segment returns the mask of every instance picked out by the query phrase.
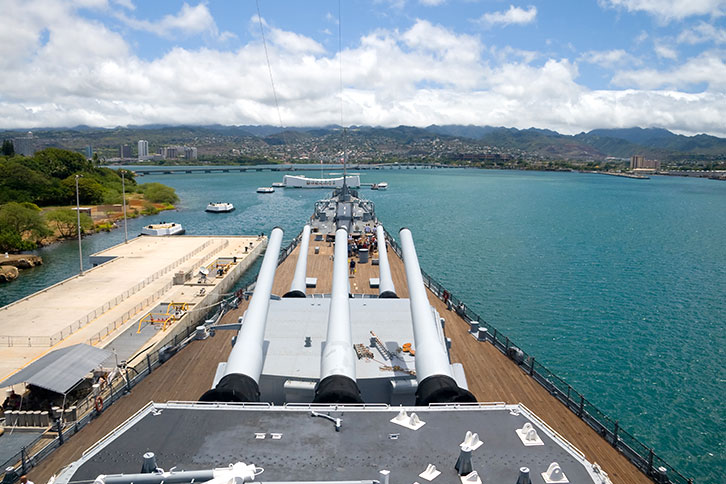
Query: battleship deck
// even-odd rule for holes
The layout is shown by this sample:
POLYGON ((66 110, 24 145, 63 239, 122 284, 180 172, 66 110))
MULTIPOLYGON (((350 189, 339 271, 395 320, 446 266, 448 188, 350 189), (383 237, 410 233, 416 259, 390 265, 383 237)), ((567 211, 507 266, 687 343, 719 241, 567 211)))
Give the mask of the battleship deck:
MULTIPOLYGON (((238 275, 260 252, 265 240, 257 237, 139 237, 92 255, 91 259, 97 266, 85 271, 83 276, 75 276, 6 306, 0 308, 0 381, 29 363, 55 349, 81 343, 88 343, 103 347, 126 332, 137 338, 135 321, 156 308, 164 313, 169 302, 184 304, 190 310, 203 301, 217 286, 224 287, 234 281, 227 281, 229 275, 238 275), (213 273, 201 285, 197 277, 172 283, 172 276, 180 271, 196 277, 196 269, 220 260, 232 261, 235 256, 238 261, 219 278, 213 273)), ((146 332, 142 337, 154 339, 152 333, 146 332)), ((136 347, 146 342, 141 340, 136 347)))
MULTIPOLYGON (((429 292, 429 301, 446 320, 446 334, 452 341, 452 360, 464 364, 469 388, 481 402, 522 403, 557 432, 582 451, 589 462, 597 462, 610 477, 613 483, 647 483, 652 482, 593 430, 506 357, 489 343, 479 342, 468 333, 469 325, 453 311, 449 311, 441 300, 429 292)), ((61 468, 80 457, 81 453, 136 412, 149 401, 163 402, 169 400, 194 401, 211 387, 217 364, 227 360, 231 347, 232 331, 218 331, 214 338, 193 342, 141 382, 132 392, 110 408, 28 474, 36 482, 44 482, 61 468)), ((311 240, 309 249, 307 275, 317 278, 317 287, 307 292, 324 294, 330 293, 332 282, 332 262, 333 247, 324 242, 311 240)), ((370 287, 369 278, 378 277, 378 265, 358 264, 355 276, 350 279, 352 293, 377 294, 377 289, 370 287)), ((299 247, 277 269, 273 290, 273 294, 284 294, 290 288, 299 247)), ((403 263, 392 251, 388 251, 393 280, 399 297, 408 297, 408 292, 403 263)), ((246 308, 246 303, 224 316, 222 323, 234 323, 246 308)))

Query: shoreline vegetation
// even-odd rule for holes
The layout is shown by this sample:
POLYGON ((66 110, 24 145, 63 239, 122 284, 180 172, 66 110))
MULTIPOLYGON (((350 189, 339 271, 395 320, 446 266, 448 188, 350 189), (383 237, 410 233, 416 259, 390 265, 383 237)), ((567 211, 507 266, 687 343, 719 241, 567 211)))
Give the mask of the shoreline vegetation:
POLYGON ((159 183, 137 184, 133 172, 128 170, 116 170, 98 166, 99 160, 95 158, 88 161, 82 154, 56 148, 47 148, 30 157, 15 155, 11 153, 0 154, 0 253, 15 253, 32 250, 52 243, 78 237, 78 220, 76 212, 76 182, 80 204, 80 225, 82 236, 116 228, 118 220, 123 218, 122 197, 122 173, 124 177, 128 218, 134 218, 143 215, 152 215, 164 210, 175 209, 174 205, 179 199, 174 189, 159 183))

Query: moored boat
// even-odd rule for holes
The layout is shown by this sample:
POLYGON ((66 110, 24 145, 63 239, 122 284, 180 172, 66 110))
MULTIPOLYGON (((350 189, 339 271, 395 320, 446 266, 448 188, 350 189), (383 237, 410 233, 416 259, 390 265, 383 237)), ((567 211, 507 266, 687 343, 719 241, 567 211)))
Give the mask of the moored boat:
POLYGON ((272 187, 258 187, 256 191, 258 193, 264 194, 273 193, 275 192, 275 189, 272 187))
POLYGON ((141 235, 154 236, 166 236, 181 235, 185 233, 185 229, 183 228, 181 224, 175 223, 166 223, 165 222, 158 224, 151 224, 143 227, 141 231, 141 235))
POLYGON ((235 209, 233 204, 228 202, 210 202, 207 206, 205 210, 206 212, 215 213, 224 213, 233 211, 235 209))

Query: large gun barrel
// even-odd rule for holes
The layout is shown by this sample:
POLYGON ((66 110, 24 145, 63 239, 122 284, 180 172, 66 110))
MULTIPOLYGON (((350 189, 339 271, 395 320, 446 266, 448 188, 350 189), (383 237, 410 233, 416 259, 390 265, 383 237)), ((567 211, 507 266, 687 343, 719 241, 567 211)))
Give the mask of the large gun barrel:
POLYGON ((303 229, 301 236, 301 240, 294 274, 290 289, 283 297, 297 297, 302 298, 306 297, 306 288, 307 260, 310 237, 311 230, 311 226, 306 224, 303 229))
POLYGON ((468 390, 460 388, 454 379, 443 335, 434 317, 434 313, 428 300, 412 236, 409 229, 403 228, 399 232, 400 237, 406 276, 408 285, 416 354, 415 365, 418 387, 416 393, 416 405, 427 405, 431 403, 476 402, 475 398, 468 390))
POLYGON ((332 290, 325 347, 323 351, 321 363, 321 378, 316 388, 313 403, 362 403, 360 391, 356 382, 355 365, 356 359, 353 348, 349 299, 348 260, 348 233, 346 229, 340 228, 336 231, 335 239, 332 290))
POLYGON ((263 365, 263 344, 272 287, 281 247, 283 232, 281 228, 277 227, 271 231, 267 249, 258 276, 256 286, 234 345, 227 362, 224 375, 214 389, 208 391, 201 397, 200 401, 251 402, 259 401, 260 394, 258 385, 263 365))
POLYGON ((382 225, 377 225, 377 238, 379 261, 379 298, 397 298, 392 278, 387 252, 385 233, 382 225))

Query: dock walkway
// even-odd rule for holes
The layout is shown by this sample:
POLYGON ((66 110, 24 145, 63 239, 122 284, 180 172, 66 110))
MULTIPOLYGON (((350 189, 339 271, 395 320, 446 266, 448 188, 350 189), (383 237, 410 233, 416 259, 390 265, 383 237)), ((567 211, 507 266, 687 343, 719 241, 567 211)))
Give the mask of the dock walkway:
MULTIPOLYGON (((452 341, 452 361, 463 363, 470 389, 481 402, 523 403, 551 427, 584 453, 588 461, 598 463, 615 484, 643 484, 652 482, 608 443, 490 343, 477 341, 469 332, 469 325, 430 291, 428 300, 446 320, 446 334, 452 341)), ((202 393, 211 387, 217 364, 226 360, 231 349, 230 342, 233 332, 219 331, 214 338, 193 342, 141 382, 129 395, 125 396, 28 474, 33 481, 43 483, 61 468, 79 457, 83 451, 124 421, 149 401, 162 401, 171 400, 196 401, 202 393)), ((317 287, 308 291, 314 294, 330 293, 332 283, 333 247, 327 243, 312 239, 309 247, 307 276, 317 278, 317 287)), ((355 276, 351 278, 351 292, 361 294, 376 294, 378 290, 369 286, 369 278, 378 276, 378 265, 358 264, 355 276)), ((272 293, 281 295, 288 291, 292 280, 299 247, 278 267, 272 293)), ((389 258, 394 284, 399 297, 409 297, 403 262, 389 249, 389 258)), ((224 316, 223 324, 235 322, 244 312, 246 304, 224 316)))
MULTIPOLYGON (((240 264, 247 257, 260 252, 262 240, 255 237, 139 237, 96 254, 91 259, 103 263, 84 272, 83 276, 75 276, 6 306, 0 308, 0 380, 4 379, 38 358, 53 350, 79 343, 87 343, 103 347, 140 317, 161 302, 180 301, 193 305, 201 301, 198 288, 185 284, 173 285, 172 278, 176 272, 194 272, 201 266, 211 263, 221 257, 237 257, 240 264)), ((215 286, 224 281, 212 275, 204 293, 209 293, 215 286)))

